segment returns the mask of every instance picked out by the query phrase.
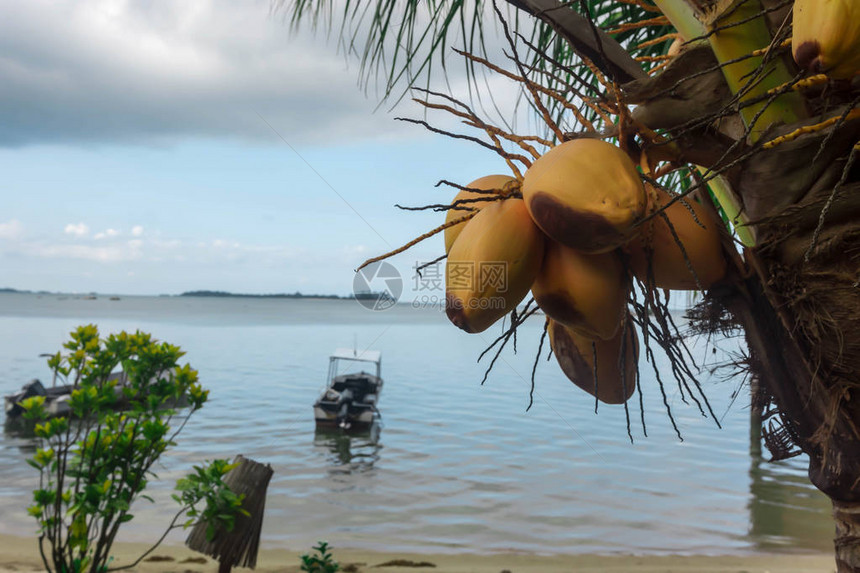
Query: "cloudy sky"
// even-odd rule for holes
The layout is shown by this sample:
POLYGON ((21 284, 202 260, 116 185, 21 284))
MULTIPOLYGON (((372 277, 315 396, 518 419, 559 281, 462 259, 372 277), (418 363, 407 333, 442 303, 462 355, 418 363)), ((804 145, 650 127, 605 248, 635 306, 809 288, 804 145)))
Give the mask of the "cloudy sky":
MULTIPOLYGON (((336 38, 306 30, 292 31, 281 14, 271 15, 269 0, 67 0, 0 1, 0 287, 52 291, 154 294, 203 289, 258 293, 294 291, 345 294, 351 292, 354 268, 364 259, 397 246, 442 222, 444 214, 401 212, 392 205, 446 202, 453 193, 433 186, 442 178, 465 184, 488 173, 505 173, 505 163, 478 146, 437 136, 393 119, 398 116, 422 117, 421 109, 407 101, 391 111, 358 85, 358 65, 337 52, 336 38)), ((395 260, 406 276, 417 261, 433 259, 443 250, 440 236, 395 260)), ((454 67, 448 82, 455 91, 464 84, 454 67)), ((500 100, 505 102, 505 86, 499 85, 500 100)))

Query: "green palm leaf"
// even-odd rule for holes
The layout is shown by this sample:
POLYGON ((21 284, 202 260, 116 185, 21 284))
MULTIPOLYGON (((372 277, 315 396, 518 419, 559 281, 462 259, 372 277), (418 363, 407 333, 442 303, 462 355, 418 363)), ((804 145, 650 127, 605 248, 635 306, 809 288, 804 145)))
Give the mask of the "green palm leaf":
MULTIPOLYGON (((360 80, 366 88, 373 80, 383 84, 382 100, 403 97, 416 82, 423 81, 427 88, 435 68, 442 67, 444 77, 453 46, 483 57, 487 56, 485 26, 493 24, 492 4, 482 0, 345 0, 337 13, 333 0, 274 0, 274 10, 286 12, 293 27, 309 21, 316 28, 322 27, 328 32, 337 29, 341 51, 360 60, 360 80)), ((553 61, 576 70, 582 79, 593 80, 592 76, 566 42, 557 36, 549 25, 516 8, 516 0, 510 0, 506 14, 509 25, 536 48, 527 55, 529 65, 541 70, 559 72, 553 61)), ((621 24, 639 22, 659 15, 640 6, 614 0, 569 1, 562 9, 587 12, 598 26, 610 30, 621 24)), ((670 26, 646 26, 616 33, 612 36, 634 56, 654 56, 666 53, 670 39, 644 48, 636 48, 639 44, 659 38, 672 31, 670 26)), ((542 81, 543 85, 563 92, 563 82, 583 83, 562 72, 559 81, 542 81)), ((475 63, 466 61, 466 73, 472 88, 477 78, 475 63)), ((548 103, 557 115, 560 111, 557 105, 548 103)))

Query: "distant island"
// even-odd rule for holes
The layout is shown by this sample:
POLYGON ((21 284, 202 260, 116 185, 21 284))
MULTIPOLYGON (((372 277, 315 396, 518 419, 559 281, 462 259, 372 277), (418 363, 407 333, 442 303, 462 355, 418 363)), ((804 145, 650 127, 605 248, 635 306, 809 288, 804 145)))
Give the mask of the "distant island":
POLYGON ((321 299, 344 300, 361 299, 359 300, 374 299, 381 297, 379 293, 359 293, 355 295, 346 296, 315 294, 304 294, 300 292, 290 293, 254 294, 236 293, 232 293, 224 291, 200 290, 183 292, 179 296, 185 297, 225 297, 258 298, 300 299, 321 299))
POLYGON ((55 294, 48 291, 40 290, 42 291, 21 290, 12 288, 0 287, 0 293, 15 294, 38 294, 42 295, 49 294, 55 294))
MULTIPOLYGON (((305 294, 297 291, 293 293, 275 293, 265 294, 233 293, 225 291, 211 290, 195 290, 184 292, 178 295, 163 294, 151 296, 168 297, 210 297, 233 298, 262 298, 285 299, 316 299, 339 300, 376 300, 390 297, 387 293, 367 292, 344 296, 329 294, 305 294)), ((81 293, 64 293, 60 292, 24 290, 5 287, 0 287, 0 294, 24 294, 76 296, 85 296, 81 293)), ((86 293, 86 297, 107 296, 109 295, 94 292, 86 293)), ((113 295, 112 299, 119 299, 113 295)))

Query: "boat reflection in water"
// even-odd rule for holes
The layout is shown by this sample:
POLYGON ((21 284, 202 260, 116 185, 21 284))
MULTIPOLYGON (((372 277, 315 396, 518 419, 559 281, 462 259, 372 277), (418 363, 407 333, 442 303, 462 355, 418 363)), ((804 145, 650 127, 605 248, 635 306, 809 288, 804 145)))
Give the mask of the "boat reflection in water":
POLYGON ((330 466, 329 473, 344 474, 362 473, 372 470, 375 463, 379 458, 379 453, 382 447, 379 441, 381 431, 380 424, 375 423, 368 430, 360 432, 346 432, 337 428, 317 428, 314 435, 314 448, 324 453, 326 461, 330 466))
POLYGON ((806 455, 778 462, 769 462, 768 452, 762 448, 761 431, 761 422, 754 413, 751 417, 750 438, 750 496, 748 505, 750 520, 749 536, 758 550, 771 551, 788 547, 800 550, 831 551, 834 526, 831 514, 831 504, 828 498, 811 483, 803 473, 808 463, 806 455))
POLYGON ((4 420, 4 442, 9 447, 16 447, 26 459, 37 453, 39 443, 35 435, 35 428, 36 422, 22 417, 13 418, 7 417, 4 420))

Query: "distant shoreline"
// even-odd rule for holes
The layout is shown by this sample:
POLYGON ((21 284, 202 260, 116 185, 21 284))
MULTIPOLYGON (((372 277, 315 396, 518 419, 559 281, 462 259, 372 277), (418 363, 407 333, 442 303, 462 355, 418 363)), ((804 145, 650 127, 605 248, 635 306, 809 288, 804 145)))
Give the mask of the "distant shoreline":
POLYGON ((94 292, 80 293, 57 292, 42 290, 37 291, 16 289, 8 288, 0 288, 0 294, 26 294, 72 296, 146 296, 169 297, 201 297, 287 299, 314 299, 337 300, 374 300, 386 295, 379 293, 360 293, 353 295, 342 296, 333 294, 305 294, 297 291, 293 293, 267 293, 263 294, 241 293, 234 293, 225 291, 209 290, 200 290, 188 291, 177 294, 143 295, 130 295, 119 293, 100 293, 94 292))
POLYGON ((175 296, 186 297, 212 297, 235 298, 277 298, 300 299, 308 298, 319 299, 331 299, 340 300, 353 299, 353 296, 342 296, 330 294, 304 294, 300 292, 290 293, 270 293, 264 294, 234 293, 223 291, 197 290, 195 291, 187 291, 175 296))

